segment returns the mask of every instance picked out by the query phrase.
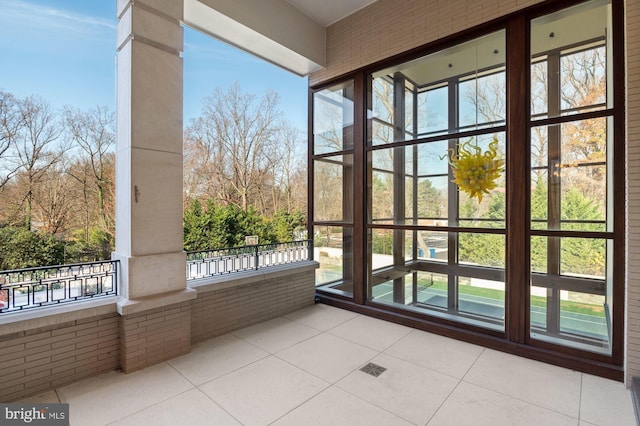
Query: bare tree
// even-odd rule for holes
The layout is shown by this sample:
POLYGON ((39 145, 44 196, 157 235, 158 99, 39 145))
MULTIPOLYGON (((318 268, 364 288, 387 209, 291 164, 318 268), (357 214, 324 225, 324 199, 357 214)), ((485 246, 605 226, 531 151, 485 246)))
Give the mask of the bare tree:
POLYGON ((23 198, 26 228, 31 229, 33 200, 36 188, 41 182, 47 171, 61 159, 67 147, 60 144, 56 144, 62 132, 62 125, 57 119, 51 107, 44 99, 35 96, 31 96, 18 102, 18 110, 20 126, 17 130, 15 137, 14 156, 13 160, 17 170, 24 175, 24 187, 23 198))
POLYGON ((66 173, 66 167, 63 160, 48 169, 42 177, 42 185, 38 185, 34 191, 34 205, 38 207, 33 216, 38 219, 43 230, 51 234, 61 234, 69 230, 73 220, 74 212, 78 210, 78 197, 76 191, 77 186, 69 174, 66 173))
MULTIPOLYGON (((94 109, 84 112, 67 107, 64 112, 64 120, 73 140, 83 151, 87 166, 83 172, 88 172, 90 183, 97 196, 98 217, 100 225, 107 234, 114 237, 114 221, 113 214, 109 214, 106 204, 109 193, 109 188, 113 186, 113 182, 109 178, 109 165, 113 161, 111 152, 115 142, 115 114, 106 107, 99 106, 94 109)), ((85 185, 89 183, 84 176, 79 176, 77 173, 73 175, 77 180, 85 185)), ((88 194, 84 193, 85 200, 88 194)))
POLYGON ((14 163, 8 161, 8 157, 15 143, 17 133, 20 126, 20 118, 17 101, 11 93, 0 91, 0 183, 0 188, 2 188, 16 172, 17 168, 14 163))
POLYGON ((306 183, 306 144, 301 143, 301 139, 300 131, 289 123, 285 121, 279 125, 277 137, 278 141, 276 154, 279 161, 275 164, 273 199, 274 206, 279 206, 277 199, 281 197, 284 204, 284 209, 289 213, 295 210, 304 210, 306 202, 300 203, 300 194, 306 195, 306 186, 300 187, 299 182, 306 183))
POLYGON ((193 122, 186 131, 185 146, 185 173, 187 184, 187 189, 198 194, 208 194, 217 193, 217 197, 228 203, 235 204, 246 211, 259 196, 260 189, 274 161, 270 156, 274 151, 272 147, 276 142, 277 120, 280 114, 278 107, 278 95, 274 92, 268 92, 259 100, 253 95, 242 93, 237 83, 225 92, 219 89, 215 90, 211 96, 205 98, 202 116, 193 122))

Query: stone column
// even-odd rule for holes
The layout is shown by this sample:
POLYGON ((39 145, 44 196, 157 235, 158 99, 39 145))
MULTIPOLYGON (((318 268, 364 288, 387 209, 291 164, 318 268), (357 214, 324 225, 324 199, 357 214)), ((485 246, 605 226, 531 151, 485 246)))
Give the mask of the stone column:
POLYGON ((120 260, 120 294, 124 297, 117 309, 121 315, 121 364, 126 372, 163 360, 162 351, 166 352, 168 357, 188 351, 190 342, 190 326, 187 301, 195 297, 195 293, 186 287, 186 258, 183 247, 182 208, 183 174, 183 60, 182 0, 118 0, 117 63, 116 246, 112 258, 120 260), (155 327, 147 328, 149 335, 138 332, 131 334, 131 321, 139 322, 141 316, 150 318, 155 327), (150 341, 154 347, 145 347, 144 341, 150 341), (164 311, 173 318, 164 318, 164 311))

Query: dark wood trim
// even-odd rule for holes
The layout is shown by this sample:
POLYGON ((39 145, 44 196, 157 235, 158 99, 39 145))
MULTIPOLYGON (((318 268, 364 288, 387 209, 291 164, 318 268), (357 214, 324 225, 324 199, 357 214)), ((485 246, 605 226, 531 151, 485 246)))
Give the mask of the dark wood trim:
POLYGON ((365 300, 365 289, 362 283, 366 282, 366 267, 367 263, 366 252, 366 240, 365 213, 367 202, 367 182, 365 178, 365 134, 366 112, 365 103, 366 91, 365 76, 362 72, 354 77, 354 120, 353 133, 354 137, 353 146, 354 169, 353 178, 353 238, 353 291, 354 303, 363 304, 365 300))
MULTIPOLYGON (((584 112, 566 115, 561 115, 559 110, 554 112, 555 116, 553 117, 541 119, 532 119, 532 127, 552 126, 572 122, 580 121, 597 118, 606 118, 614 113, 614 109, 609 108, 600 110, 584 112)), ((555 72, 558 72, 557 68, 555 72)), ((558 99, 559 101, 559 94, 558 99)))
POLYGON ((516 19, 510 20, 507 29, 507 146, 506 166, 507 182, 506 207, 506 253, 522 253, 518 256, 512 257, 506 269, 505 286, 505 324, 508 340, 518 343, 525 343, 528 334, 529 310, 529 274, 530 266, 528 236, 530 185, 529 169, 530 165, 529 147, 530 143, 530 133, 527 126, 529 110, 529 49, 528 27, 526 18, 522 15, 516 19))
POLYGON ((563 230, 531 230, 530 232, 532 236, 554 237, 561 238, 588 238, 607 239, 611 239, 615 237, 615 233, 611 232, 585 231, 563 230))
POLYGON ((307 227, 307 237, 313 240, 313 229, 314 219, 313 215, 314 209, 314 195, 315 191, 314 186, 314 166, 313 159, 314 145, 313 130, 314 98, 313 96, 314 90, 310 89, 308 91, 308 127, 307 131, 308 139, 307 143, 308 147, 307 152, 307 227))
POLYGON ((613 184, 614 188, 614 219, 613 232, 618 238, 614 239, 613 292, 613 323, 612 356, 615 363, 622 365, 624 358, 624 349, 625 288, 627 276, 625 261, 626 257, 625 238, 626 234, 625 221, 626 210, 625 205, 626 183, 625 158, 626 140, 625 125, 626 121, 625 100, 625 38, 624 29, 625 21, 623 0, 612 0, 613 52, 613 58, 614 68, 613 73, 614 95, 614 141, 613 145, 614 153, 614 180, 613 184))

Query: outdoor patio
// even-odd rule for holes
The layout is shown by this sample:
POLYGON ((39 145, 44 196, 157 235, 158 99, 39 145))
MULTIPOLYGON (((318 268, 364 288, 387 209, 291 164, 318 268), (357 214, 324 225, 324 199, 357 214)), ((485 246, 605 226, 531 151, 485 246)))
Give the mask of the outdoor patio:
POLYGON ((29 398, 24 402, 64 402, 70 404, 71 425, 267 425, 501 425, 635 425, 630 394, 621 383, 541 363, 319 304, 272 320, 194 345, 189 354, 130 374, 114 371, 29 398), (370 362, 387 369, 376 377, 359 370, 370 362))

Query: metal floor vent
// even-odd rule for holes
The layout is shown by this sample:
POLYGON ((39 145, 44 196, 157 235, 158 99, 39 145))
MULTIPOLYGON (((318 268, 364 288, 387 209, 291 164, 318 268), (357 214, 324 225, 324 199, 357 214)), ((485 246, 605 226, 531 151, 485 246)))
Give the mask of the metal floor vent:
POLYGON ((374 377, 376 377, 380 376, 383 372, 387 370, 387 369, 383 367, 373 363, 368 363, 359 370, 362 371, 374 377))

